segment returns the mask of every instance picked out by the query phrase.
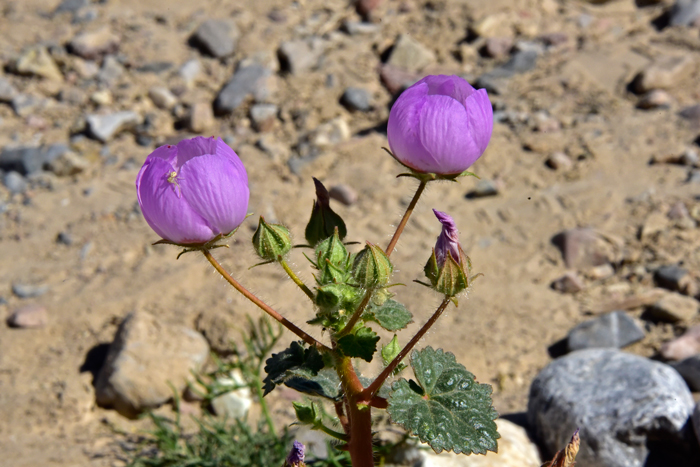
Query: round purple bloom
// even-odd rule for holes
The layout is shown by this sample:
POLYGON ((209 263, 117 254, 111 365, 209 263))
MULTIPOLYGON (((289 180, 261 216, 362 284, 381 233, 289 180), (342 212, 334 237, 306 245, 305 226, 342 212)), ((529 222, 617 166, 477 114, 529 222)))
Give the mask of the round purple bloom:
POLYGON ((452 217, 443 212, 433 209, 434 213, 442 225, 442 230, 435 244, 435 254, 438 266, 442 268, 449 253, 456 262, 460 263, 460 245, 458 239, 458 231, 455 223, 452 217))
POLYGON ((493 110, 485 89, 476 90, 466 81, 458 76, 430 75, 422 79, 402 93, 392 107, 388 121, 388 140, 391 151, 399 161, 418 172, 446 175, 459 174, 472 165, 484 152, 491 137, 493 126, 493 110))
POLYGON ((138 201, 145 219, 151 228, 164 239, 177 244, 203 244, 222 234, 229 234, 241 224, 247 215, 249 193, 247 173, 243 164, 235 152, 220 139, 200 137, 184 140, 174 146, 168 145, 159 147, 148 156, 136 179, 138 201))

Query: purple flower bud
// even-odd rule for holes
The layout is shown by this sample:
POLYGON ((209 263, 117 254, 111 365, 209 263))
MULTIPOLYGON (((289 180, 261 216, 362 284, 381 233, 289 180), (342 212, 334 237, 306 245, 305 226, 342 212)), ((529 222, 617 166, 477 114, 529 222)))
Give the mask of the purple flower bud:
POLYGON ((305 446, 300 442, 295 440, 291 449, 286 459, 285 467, 303 467, 305 458, 305 446))
POLYGON ((452 217, 443 212, 433 209, 433 211, 442 225, 442 230, 435 244, 435 254, 438 266, 442 268, 449 252, 456 263, 460 263, 460 247, 458 239, 458 231, 455 223, 452 217))
POLYGON ((476 90, 466 81, 458 76, 430 75, 422 79, 402 93, 392 107, 388 121, 388 140, 390 148, 396 158, 402 163, 418 172, 446 175, 459 174, 471 166, 484 152, 491 137, 493 126, 493 110, 485 89, 476 90))
POLYGON ((180 141, 176 146, 168 145, 159 147, 148 156, 136 179, 138 201, 145 219, 151 228, 165 240, 179 244, 204 244, 219 235, 229 234, 241 224, 247 215, 249 196, 248 179, 244 165, 234 151, 220 139, 200 137, 180 141))

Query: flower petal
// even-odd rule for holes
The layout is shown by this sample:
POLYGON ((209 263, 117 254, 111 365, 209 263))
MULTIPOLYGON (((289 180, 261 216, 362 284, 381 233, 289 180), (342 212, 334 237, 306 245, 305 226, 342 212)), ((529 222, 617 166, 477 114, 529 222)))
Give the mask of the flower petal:
POLYGON ((164 239, 180 244, 197 243, 204 243, 212 239, 216 236, 203 218, 192 209, 178 192, 179 187, 167 180, 173 168, 167 161, 159 157, 149 157, 139 173, 137 180, 137 193, 142 212, 146 221, 153 230, 164 239))
POLYGON ((207 154, 215 154, 217 147, 217 140, 213 137, 205 137, 200 136, 183 140, 178 143, 177 148, 178 152, 177 159, 177 167, 178 171, 185 163, 193 158, 207 154))
POLYGON ((249 190, 245 170, 241 171, 230 158, 208 154, 191 159, 181 167, 178 179, 182 191, 182 195, 192 209, 207 220, 215 234, 228 234, 241 224, 245 218, 247 213, 249 197, 249 190))
POLYGON ((156 157, 164 160, 171 164, 175 168, 175 162, 177 155, 177 147, 172 145, 164 145, 157 148, 150 154, 149 154, 148 158, 156 157))
POLYGON ((480 89, 463 101, 468 113, 469 123, 470 130, 475 142, 480 149, 480 153, 484 152, 491 138, 493 127, 493 109, 485 89, 480 89))
POLYGON ((465 80, 455 75, 434 75, 425 77, 423 80, 429 87, 428 95, 443 95, 451 97, 461 102, 463 102, 471 95, 475 92, 475 89, 465 80))
POLYGON ((234 164, 240 176, 244 177, 245 182, 246 186, 248 183, 248 179, 246 170, 241 160, 238 155, 234 152, 232 148, 227 145, 222 139, 217 139, 216 144, 216 149, 215 154, 229 158, 234 164))

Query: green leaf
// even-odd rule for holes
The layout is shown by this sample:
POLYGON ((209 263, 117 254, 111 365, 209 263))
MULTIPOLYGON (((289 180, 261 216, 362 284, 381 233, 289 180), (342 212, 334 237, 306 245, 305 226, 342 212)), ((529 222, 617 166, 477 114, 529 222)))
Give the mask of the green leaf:
POLYGON ((393 392, 389 400, 388 412, 394 422, 404 427, 430 445, 437 454, 444 450, 467 454, 475 453, 484 454, 488 451, 497 452, 497 428, 494 421, 498 415, 492 405, 492 386, 477 383, 473 375, 462 365, 456 362, 454 355, 441 349, 435 350, 428 347, 422 350, 413 352, 411 356, 411 365, 416 376, 417 382, 401 379, 392 385, 393 392))
POLYGON ((376 350, 379 337, 370 327, 362 327, 353 333, 341 337, 338 341, 338 346, 344 355, 351 357, 358 357, 370 363, 376 350))
MULTIPOLYGON (((398 340, 397 335, 394 335, 393 339, 386 345, 382 347, 381 354, 384 366, 387 366, 397 357, 401 350, 401 347, 398 340)), ((400 362, 391 374, 396 375, 407 367, 406 363, 400 362)))
POLYGON ((323 397, 335 401, 340 400, 341 396, 340 391, 340 381, 334 369, 328 368, 318 372, 316 375, 310 376, 306 373, 302 373, 294 374, 294 371, 290 372, 291 376, 284 380, 284 384, 289 387, 298 391, 309 395, 323 397))
POLYGON ((397 331, 404 328, 412 322, 412 314, 407 310, 405 306, 394 300, 390 299, 386 300, 381 306, 372 307, 371 312, 371 319, 375 321, 386 330, 391 331, 397 331))
POLYGON ((264 395, 266 395, 278 385, 284 382, 289 378, 295 376, 314 377, 324 366, 323 358, 316 348, 312 347, 305 349, 302 342, 294 341, 288 348, 281 352, 273 355, 266 360, 265 371, 267 375, 263 381, 264 385, 264 395))

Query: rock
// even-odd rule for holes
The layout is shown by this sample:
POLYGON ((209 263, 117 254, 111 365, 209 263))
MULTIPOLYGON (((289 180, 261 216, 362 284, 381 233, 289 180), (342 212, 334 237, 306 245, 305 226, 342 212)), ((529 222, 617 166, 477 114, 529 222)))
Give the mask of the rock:
POLYGON ((654 211, 645 220, 639 231, 639 237, 642 241, 665 231, 669 228, 669 220, 663 213, 654 211))
POLYGON ((87 100, 87 97, 84 91, 73 87, 69 87, 61 90, 58 96, 58 100, 64 103, 75 106, 80 106, 84 105, 87 100))
POLYGON ((552 239, 553 243, 558 246, 562 253, 563 259, 567 268, 580 270, 597 266, 604 264, 612 259, 612 254, 609 244, 598 234, 592 228, 576 228, 561 232, 552 239))
POLYGON ((256 104, 251 107, 249 115, 252 125, 257 131, 262 132, 270 131, 273 127, 277 119, 278 107, 273 104, 256 104))
POLYGON ((163 86, 154 86, 149 89, 148 95, 149 97, 157 107, 166 110, 171 110, 178 102, 177 97, 167 88, 163 86))
POLYGON ((343 31, 352 36, 363 35, 368 35, 376 33, 381 30, 379 25, 371 23, 357 21, 345 20, 341 27, 343 31))
POLYGON ((62 13, 75 13, 89 4, 89 0, 63 0, 56 8, 54 11, 54 15, 62 13))
POLYGON ((700 19, 700 0, 676 0, 669 13, 669 24, 672 26, 689 26, 697 23, 698 19, 700 19))
POLYGON ((268 155, 275 161, 286 161, 290 155, 289 146, 279 141, 272 135, 263 135, 256 143, 256 147, 257 147, 268 155))
POLYGON ((644 330, 639 326, 635 320, 630 317, 623 311, 615 311, 581 323, 571 330, 568 336, 567 340, 569 351, 573 351, 592 348, 622 348, 627 346, 644 338, 645 334, 644 330))
POLYGON ((313 131, 309 138, 310 143, 317 148, 321 149, 329 147, 345 141, 349 140, 351 135, 349 126, 345 120, 341 117, 338 117, 320 125, 313 131))
POLYGON ((74 241, 72 235, 67 231, 62 231, 57 235, 56 240, 57 243, 62 244, 68 246, 72 245, 74 241))
POLYGON ((524 73, 532 70, 535 68, 538 55, 537 51, 529 50, 524 50, 514 54, 509 61, 487 73, 488 76, 499 78, 505 78, 510 77, 516 74, 524 73))
POLYGON ((106 143, 118 134, 123 131, 134 127, 140 123, 141 119, 139 115, 132 111, 121 111, 105 115, 91 114, 85 117, 87 125, 88 134, 103 143, 106 143))
POLYGON ((562 152, 555 152, 547 159, 546 164, 549 167, 555 170, 567 170, 573 167, 573 162, 570 157, 566 154, 562 152))
POLYGON ((19 173, 15 171, 9 171, 3 175, 3 183, 8 190, 11 194, 24 193, 27 188, 27 182, 23 176, 19 173))
POLYGON ((482 50, 482 53, 486 56, 492 58, 501 58, 507 56, 513 46, 513 39, 509 37, 491 37, 487 38, 482 50))
POLYGON ((3 150, 0 154, 0 170, 7 171, 15 171, 22 175, 30 175, 39 172, 44 166, 68 151, 68 147, 63 144, 54 144, 49 146, 33 147, 21 147, 3 150))
POLYGON ((676 86, 688 76, 692 71, 694 67, 694 62, 692 56, 688 55, 678 55, 676 56, 665 56, 655 61, 637 75, 632 84, 635 91, 639 93, 644 93, 656 89, 670 89, 676 86))
POLYGON ((672 205, 667 214, 668 218, 672 220, 678 220, 688 218, 690 218, 690 214, 686 206, 682 201, 678 201, 672 205))
POLYGON ((670 293, 664 296, 647 310, 650 317, 657 320, 671 323, 691 321, 697 314, 699 305, 698 301, 691 297, 687 297, 676 293, 670 293))
POLYGON ((217 96, 214 102, 214 111, 220 115, 228 114, 232 112, 237 108, 250 96, 254 96, 256 100, 264 100, 269 92, 266 83, 272 74, 271 70, 260 65, 255 64, 238 68, 230 80, 226 83, 217 96))
POLYGON ((421 79, 421 77, 418 73, 412 72, 389 64, 385 64, 380 67, 380 78, 390 93, 395 95, 402 91, 421 79))
POLYGON ((528 407, 528 420, 537 438, 551 455, 566 445, 575 429, 580 429, 581 445, 576 460, 577 467, 643 467, 650 452, 646 441, 662 442, 665 448, 682 448, 686 440, 683 428, 693 408, 693 399, 685 383, 677 372, 667 365, 638 356, 608 349, 589 349, 577 351, 554 361, 538 374, 530 388, 528 407))
POLYGON ((371 109, 371 96, 370 92, 363 88, 349 87, 344 91, 340 101, 349 111, 367 111, 371 109))
POLYGON ((500 95, 506 95, 508 88, 508 83, 506 78, 500 77, 492 76, 487 73, 483 75, 476 79, 475 88, 481 88, 486 89, 489 94, 500 95))
POLYGON ((501 436, 498 442, 498 453, 489 452, 486 456, 474 455, 467 456, 448 452, 437 454, 429 450, 419 450, 416 454, 417 462, 412 463, 413 467, 538 467, 542 464, 537 446, 529 439, 525 429, 505 419, 496 420, 498 432, 501 436))
POLYGON ((567 44, 569 41, 569 35, 564 32, 552 32, 539 35, 538 40, 542 42, 545 46, 550 47, 555 47, 561 45, 567 44))
POLYGON ((551 285, 552 289, 564 293, 575 293, 579 292, 585 288, 585 285, 582 280, 575 271, 570 271, 561 277, 553 281, 551 285))
POLYGON ((8 326, 15 328, 44 328, 48 323, 48 316, 46 308, 37 304, 23 306, 15 310, 7 320, 8 326))
POLYGON ((34 298, 39 297, 45 294, 49 290, 49 286, 45 285, 34 285, 18 283, 12 284, 12 290, 15 295, 20 298, 34 298))
MULTIPOLYGON (((690 289, 694 289, 694 282, 687 270, 676 265, 669 265, 667 266, 663 266, 657 269, 654 274, 654 280, 658 286, 674 291, 685 293, 690 289)), ((690 295, 695 295, 691 293, 690 295)))
POLYGON ((120 38, 105 27, 96 31, 90 32, 83 32, 74 37, 68 44, 69 50, 74 54, 86 59, 91 60, 97 59, 103 56, 116 52, 119 48, 120 38))
POLYGON ((507 15, 504 13, 497 13, 495 14, 488 15, 478 21, 470 27, 470 32, 474 35, 480 37, 497 37, 502 36, 509 37, 513 32, 511 25, 508 21, 507 15))
POLYGON ((698 155, 698 152, 691 148, 686 148, 677 161, 682 165, 691 166, 697 166, 700 162, 700 155, 698 155))
POLYGON ((186 125, 189 130, 195 133, 202 133, 213 127, 215 123, 214 113, 211 105, 207 102, 198 102, 192 105, 186 118, 186 125))
POLYGON ((27 117, 44 105, 44 101, 32 95, 20 93, 15 96, 12 100, 11 105, 16 114, 21 117, 27 117))
POLYGON ((89 167, 89 163, 86 159, 71 151, 65 151, 59 156, 46 164, 46 169, 58 176, 72 176, 83 172, 89 167))
POLYGON ((637 104, 638 108, 647 110, 658 109, 669 109, 674 99, 665 91, 660 89, 656 89, 648 92, 641 97, 637 104))
POLYGON ((179 76, 180 76, 188 87, 192 87, 200 75, 202 70, 201 62, 196 59, 192 59, 183 64, 178 71, 179 76))
POLYGON ((435 54, 430 50, 407 34, 400 34, 392 47, 391 53, 387 61, 387 64, 412 72, 417 72, 434 63, 436 60, 435 54))
POLYGON ((233 54, 240 36, 240 32, 236 24, 230 21, 224 20, 209 19, 203 22, 191 37, 191 42, 195 47, 199 48, 202 53, 210 55, 216 58, 222 58, 233 54))
POLYGON ((211 400, 211 407, 216 415, 225 419, 232 420, 246 417, 253 402, 250 387, 241 387, 246 385, 245 381, 240 370, 235 370, 231 372, 230 378, 218 378, 215 383, 218 389, 222 390, 231 389, 221 395, 216 397, 211 400))
POLYGON ((195 329, 203 335, 209 344, 212 350, 219 355, 226 356, 232 354, 234 350, 232 343, 240 340, 240 333, 237 328, 241 325, 232 313, 210 310, 199 313, 195 321, 195 329))
POLYGON ((604 263, 604 264, 597 266, 591 268, 586 271, 586 277, 592 280, 598 280, 607 278, 612 277, 615 273, 613 266, 609 263, 604 263))
POLYGON ((4 78, 0 77, 0 102, 7 103, 11 102, 18 92, 10 82, 4 78))
POLYGON ((679 112, 679 116, 684 119, 697 122, 700 122, 700 103, 695 105, 685 107, 679 112))
POLYGON ((115 57, 110 55, 104 58, 102 66, 97 74, 97 78, 99 82, 111 86, 123 75, 125 70, 123 66, 115 57))
POLYGON ((173 68, 174 64, 168 61, 156 61, 152 62, 149 62, 139 66, 135 70, 140 73, 149 73, 160 74, 173 68))
POLYGON ((660 350, 660 353, 662 357, 668 360, 681 360, 700 353, 700 325, 696 325, 687 329, 684 334, 670 341, 663 344, 660 350))
POLYGON ((59 81, 63 81, 63 76, 58 66, 45 47, 33 47, 24 52, 17 60, 15 64, 15 68, 18 73, 37 76, 52 80, 59 81))
POLYGON ((108 89, 101 89, 91 94, 90 99, 93 103, 102 106, 110 106, 113 102, 112 92, 108 89))
POLYGON ((105 362, 98 375, 95 385, 97 403, 102 406, 113 407, 124 416, 134 417, 143 410, 158 407, 173 397, 171 384, 178 393, 182 392, 192 378, 191 372, 198 372, 206 361, 209 353, 209 346, 200 334, 183 326, 165 323, 144 312, 131 312, 122 322, 109 349, 105 362))
POLYGON ((283 42, 278 49, 278 56, 282 69, 289 72, 294 75, 301 74, 316 68, 325 50, 325 44, 323 40, 317 37, 313 37, 303 40, 295 40, 283 42))
POLYGON ((339 184, 331 187, 329 191, 330 198, 334 199, 339 202, 347 206, 349 206, 353 204, 357 201, 358 197, 357 193, 350 186, 343 184, 339 184))
POLYGON ((480 179, 476 184, 475 188, 466 195, 467 198, 480 198, 484 197, 495 196, 499 194, 500 188, 500 184, 496 181, 491 180, 487 179, 480 179))
POLYGON ((700 354, 696 354, 677 362, 669 363, 683 377, 691 391, 695 392, 700 391, 700 354))

